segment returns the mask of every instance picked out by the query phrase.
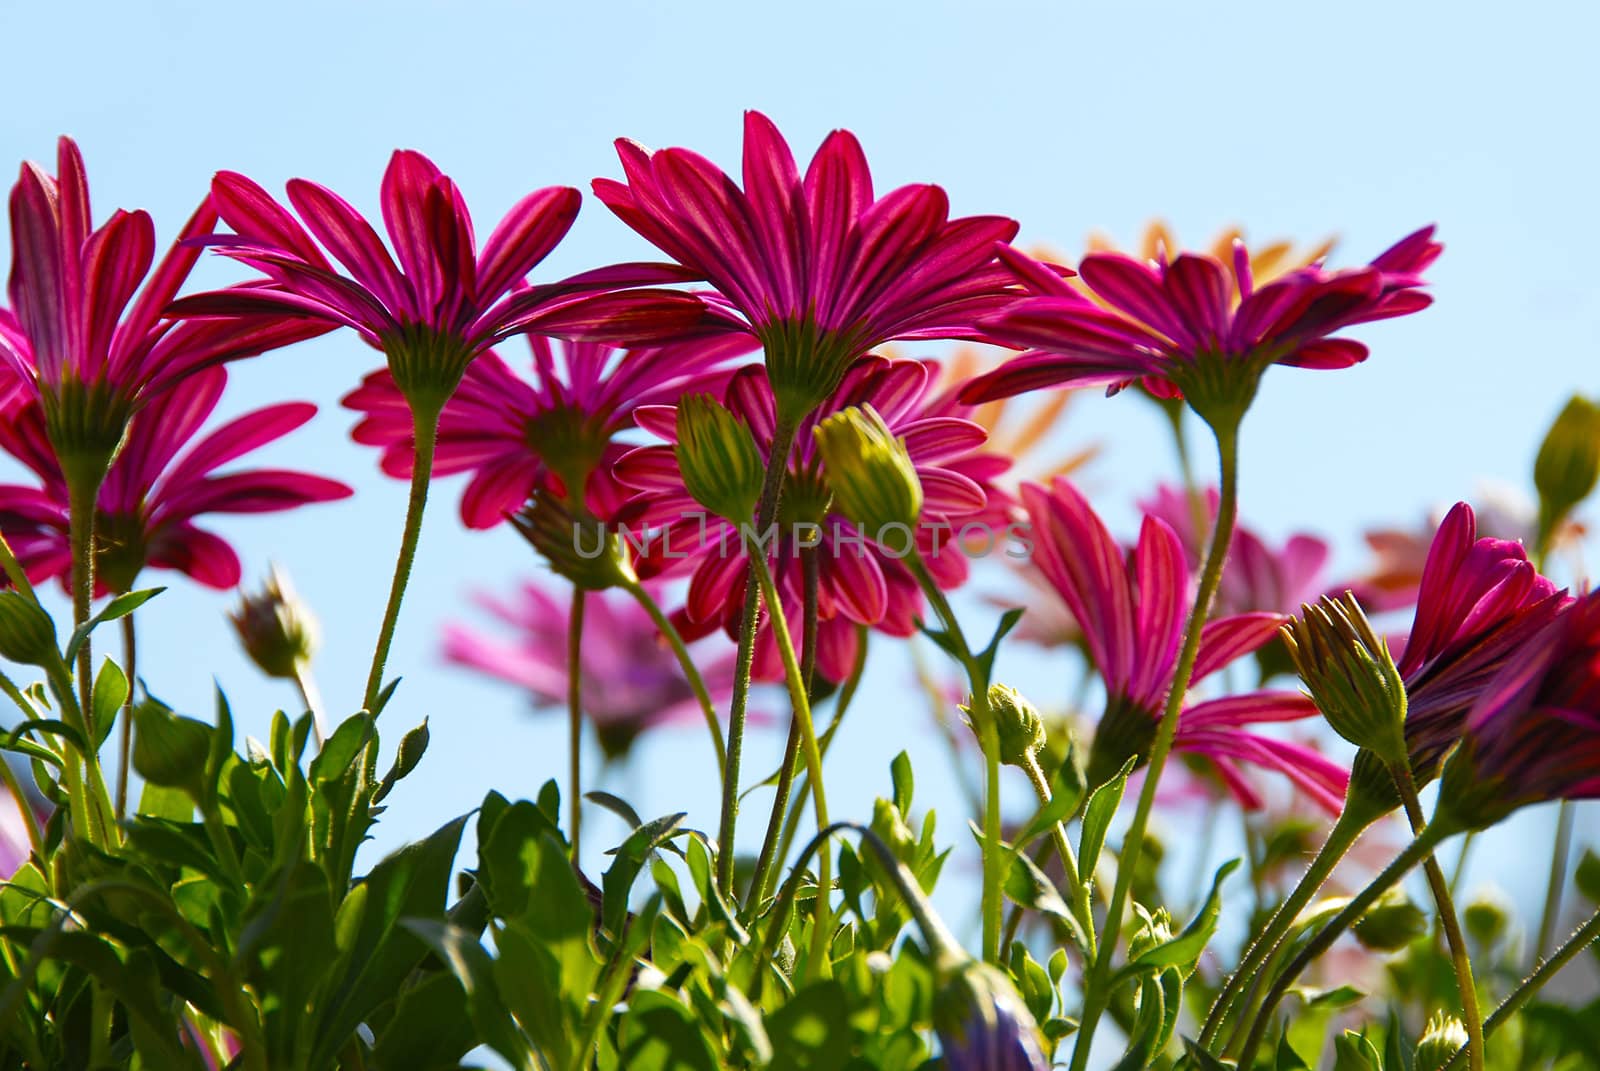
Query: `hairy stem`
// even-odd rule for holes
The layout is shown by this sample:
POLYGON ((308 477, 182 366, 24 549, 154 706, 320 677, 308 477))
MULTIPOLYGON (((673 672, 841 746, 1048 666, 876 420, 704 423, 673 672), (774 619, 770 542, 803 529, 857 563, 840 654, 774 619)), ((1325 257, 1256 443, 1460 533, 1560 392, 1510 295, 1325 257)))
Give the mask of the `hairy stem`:
POLYGON ((579 858, 582 807, 581 758, 583 709, 582 704, 582 676, 581 649, 586 598, 585 590, 574 585, 567 640, 567 706, 569 739, 570 833, 571 857, 575 864, 579 858))
POLYGON ((1150 751, 1144 783, 1118 858, 1116 877, 1097 956, 1086 979, 1083 1014, 1073 1051, 1071 1071, 1085 1071, 1096 1027, 1109 1001, 1111 966, 1132 882, 1159 783, 1174 740, 1199 649, 1202 633, 1218 588, 1231 541, 1237 509, 1238 462, 1237 457, 1238 420, 1214 425, 1220 469, 1220 499, 1216 522, 1165 709, 1150 751))
MULTIPOLYGON (((1068 837, 1064 821, 1056 821, 1050 830, 1051 840, 1064 868, 1071 897, 1071 906, 1082 928, 1089 947, 1084 951, 1092 959, 1097 955, 1092 908, 1087 887, 1081 877, 1075 852, 1068 837)), ((1034 789, 1041 807, 1049 806, 1053 798, 1049 782, 1033 753, 1028 753, 1022 768, 1034 789)))
MULTIPOLYGON (((98 480, 76 479, 69 482, 69 535, 72 559, 71 577, 75 628, 82 627, 91 617, 95 569, 95 533, 98 493, 104 478, 103 473, 98 480)), ((92 657, 90 640, 86 636, 77 653, 77 682, 79 702, 88 734, 88 744, 92 751, 97 739, 92 710, 92 657)))
POLYGON ((124 668, 128 684, 128 694, 121 711, 121 723, 119 739, 118 774, 114 813, 119 822, 126 816, 133 738, 133 719, 134 691, 137 681, 136 668, 137 644, 134 612, 121 618, 121 629, 124 652, 124 668))
MULTIPOLYGON (((794 423, 781 423, 775 428, 767 459, 765 475, 756 513, 755 546, 744 546, 750 565, 746 578, 745 595, 738 632, 738 646, 729 721, 726 759, 723 769, 722 799, 718 838, 717 876, 719 889, 730 899, 734 898, 733 882, 735 854, 734 840, 739 800, 740 767, 756 635, 759 627, 760 589, 753 580, 757 558, 764 558, 766 551, 765 537, 775 518, 796 430, 794 423)), ((744 545, 748 532, 738 532, 740 543, 744 545)))

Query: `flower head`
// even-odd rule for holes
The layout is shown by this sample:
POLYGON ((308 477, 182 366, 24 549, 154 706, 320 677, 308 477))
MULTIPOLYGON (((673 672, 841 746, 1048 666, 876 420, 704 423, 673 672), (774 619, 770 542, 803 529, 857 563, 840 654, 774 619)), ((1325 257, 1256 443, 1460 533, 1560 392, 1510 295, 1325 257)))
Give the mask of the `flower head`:
POLYGON ((309 608, 297 596, 286 574, 273 565, 259 592, 253 594, 241 592, 239 605, 229 616, 243 647, 254 663, 268 676, 295 680, 302 667, 310 663, 319 639, 318 623, 309 608))
POLYGON ((1390 764, 1408 762, 1405 737, 1406 695, 1403 681, 1383 639, 1377 635, 1355 597, 1347 592, 1340 600, 1325 596, 1316 604, 1302 607, 1302 616, 1285 624, 1282 634, 1296 668, 1314 701, 1337 733, 1358 746, 1373 751, 1390 764))
MULTIPOLYGON (((1022 497, 1035 527, 1035 563, 1067 605, 1083 630, 1085 645, 1107 690, 1107 706, 1091 747, 1090 781, 1097 784, 1112 777, 1128 757, 1144 757, 1153 739, 1173 681, 1186 620, 1194 602, 1190 575, 1177 535, 1163 522, 1147 515, 1132 555, 1127 555, 1082 495, 1064 478, 1048 488, 1025 484, 1022 497)), ((1241 771, 1240 762, 1279 771, 1328 811, 1338 812, 1348 772, 1308 747, 1245 731, 1249 724, 1297 720, 1315 716, 1317 707, 1297 692, 1257 691, 1186 704, 1180 716, 1174 748, 1207 758, 1242 803, 1255 808, 1261 800, 1241 771)), ((1214 619, 1205 626, 1192 680, 1197 683, 1273 639, 1286 616, 1259 612, 1214 619)))
POLYGON ((1406 737, 1414 773, 1420 783, 1433 778, 1441 758, 1460 738, 1465 720, 1486 687, 1514 657, 1547 627, 1567 598, 1537 572, 1519 542, 1477 536, 1474 512, 1463 502, 1451 509, 1436 533, 1422 574, 1414 622, 1396 663, 1407 691, 1406 737))
POLYGON ((219 215, 236 233, 211 239, 222 253, 263 272, 269 284, 236 287, 184 299, 174 311, 192 317, 290 314, 352 328, 386 356, 396 383, 409 402, 435 409, 449 397, 469 363, 505 337, 527 331, 601 340, 632 339, 687 329, 703 318, 704 305, 691 295, 661 290, 606 292, 621 287, 680 280, 684 274, 665 266, 621 265, 533 287, 525 278, 563 239, 577 215, 581 195, 569 186, 536 190, 517 202, 479 250, 465 200, 456 184, 420 152, 402 150, 394 152, 381 185, 382 212, 393 255, 368 221, 336 193, 310 180, 291 179, 286 192, 298 218, 252 180, 235 172, 221 171, 213 181, 212 198, 219 215))
POLYGON ((8 293, 12 309, 0 311, 0 400, 15 392, 39 405, 49 444, 63 467, 97 481, 119 446, 133 412, 197 369, 261 352, 317 333, 323 328, 294 323, 281 316, 181 324, 162 318, 199 256, 191 240, 210 231, 217 217, 209 198, 201 204, 159 264, 155 264, 155 234, 147 212, 117 210, 98 229, 93 226, 85 164, 75 142, 63 136, 58 142, 57 176, 27 162, 10 194, 12 262, 8 293))
POLYGON ((1472 830, 1496 823, 1520 807, 1549 800, 1600 798, 1600 591, 1592 591, 1567 606, 1529 642, 1523 643, 1476 699, 1466 717, 1461 747, 1446 763, 1441 782, 1439 809, 1472 830))
MULTIPOLYGON (((348 497, 353 491, 342 483, 295 471, 264 469, 217 472, 222 466, 285 435, 307 422, 317 410, 310 403, 288 403, 255 410, 195 439, 220 400, 228 377, 224 368, 197 371, 151 400, 131 418, 124 443, 99 490, 96 526, 96 578, 103 591, 128 592, 146 567, 173 569, 213 588, 231 588, 241 580, 240 560, 226 541, 194 523, 204 514, 273 512, 348 497)), ((0 486, 0 525, 31 578, 69 577, 71 569, 67 484, 49 444, 41 404, 32 400, 17 407, 0 426, 0 446, 37 474, 39 486, 0 486)))
MULTIPOLYGON (((960 462, 983 444, 983 429, 958 418, 925 415, 926 397, 937 370, 922 361, 866 357, 856 363, 827 403, 802 421, 791 455, 773 533, 752 532, 752 521, 739 525, 709 516, 685 488, 673 445, 644 446, 626 455, 617 468, 618 479, 639 491, 633 505, 650 534, 639 564, 641 575, 656 575, 675 568, 692 568, 683 627, 691 634, 720 626, 736 629, 748 564, 746 553, 759 541, 770 558, 786 609, 798 614, 803 596, 802 550, 814 548, 819 570, 819 673, 833 681, 843 680, 854 663, 857 624, 902 636, 911 635, 923 601, 915 580, 903 561, 914 544, 941 586, 954 587, 967 577, 966 561, 950 532, 987 505, 985 486, 959 471, 960 462), (835 412, 871 404, 893 436, 901 440, 924 493, 919 522, 913 531, 864 532, 834 508, 833 495, 812 430, 835 412)), ((723 404, 749 428, 763 457, 771 450, 777 405, 763 368, 754 366, 737 370, 724 389, 723 404)), ((670 443, 677 437, 676 411, 673 407, 644 407, 637 412, 640 425, 670 443)), ((758 673, 774 673, 779 667, 765 627, 757 647, 758 673)))
MULTIPOLYGON (((581 709, 595 727, 602 746, 609 756, 622 755, 640 734, 656 726, 699 719, 702 711, 675 657, 646 612, 630 594, 611 591, 587 594, 581 647, 581 709)), ((450 661, 520 687, 535 708, 555 708, 567 701, 566 651, 570 604, 530 581, 510 599, 481 594, 475 601, 512 632, 511 638, 492 637, 459 623, 445 627, 444 656, 450 661)), ((732 693, 734 653, 724 645, 697 660, 712 699, 721 706, 732 693)))
POLYGON ((1415 312, 1430 304, 1421 273, 1442 251, 1429 226, 1407 237, 1363 267, 1333 271, 1313 264, 1258 285, 1251 274, 1249 250, 1236 241, 1229 259, 1189 251, 1147 262, 1119 253, 1090 253, 1079 266, 1079 282, 1095 296, 1093 301, 1047 265, 1026 265, 1021 254, 1009 250, 1003 255, 1029 281, 1033 294, 979 321, 991 337, 1029 351, 969 385, 962 397, 976 402, 1056 385, 1106 383, 1113 392, 1139 379, 1157 396, 1183 395, 1207 421, 1235 420, 1253 398, 1260 376, 1271 363, 1314 368, 1343 368, 1366 359, 1366 346, 1336 334, 1353 325, 1415 312))
POLYGON ((879 532, 894 526, 913 530, 920 518, 923 502, 922 487, 903 439, 896 437, 870 403, 840 410, 817 424, 813 430, 835 509, 867 532, 879 532))
MULTIPOLYGON (((615 437, 633 424, 633 414, 640 406, 674 404, 686 390, 710 390, 727 378, 730 362, 749 351, 750 342, 737 338, 690 341, 627 349, 600 342, 568 342, 530 333, 531 375, 517 374, 497 352, 488 352, 468 366, 459 388, 441 412, 433 476, 471 473, 460 506, 461 519, 469 528, 484 529, 499 524, 541 488, 581 497, 591 512, 606 518, 626 493, 611 480, 611 464, 624 452, 615 437)), ((381 448, 384 473, 409 480, 414 462, 412 417, 390 370, 373 371, 342 403, 363 415, 351 434, 357 442, 381 448)))
POLYGON ((712 284, 765 347, 768 372, 780 419, 793 424, 832 394, 852 361, 876 346, 897 338, 975 337, 974 319, 998 309, 1018 294, 1012 274, 995 260, 995 248, 1015 236, 1016 223, 996 216, 948 218, 948 197, 937 185, 912 185, 875 197, 866 159, 856 138, 845 130, 830 133, 802 176, 786 141, 766 116, 750 110, 744 124, 743 188, 706 158, 682 147, 653 151, 625 138, 616 142, 625 180, 595 179, 593 190, 625 223, 694 274, 712 284))

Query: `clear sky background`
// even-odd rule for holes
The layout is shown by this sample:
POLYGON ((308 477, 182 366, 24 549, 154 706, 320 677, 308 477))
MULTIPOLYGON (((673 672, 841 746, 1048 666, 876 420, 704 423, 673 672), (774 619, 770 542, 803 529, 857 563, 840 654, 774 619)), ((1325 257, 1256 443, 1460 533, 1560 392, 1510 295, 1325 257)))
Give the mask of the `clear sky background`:
MULTIPOLYGON (((277 192, 292 175, 320 179, 376 218, 379 176, 395 146, 423 149, 462 185, 482 235, 528 189, 618 174, 612 138, 690 146, 735 169, 743 108, 766 110, 805 158, 831 127, 858 133, 880 189, 915 180, 943 183, 957 213, 1006 213, 1022 221, 1022 243, 1048 243, 1074 257, 1091 228, 1130 241, 1157 214, 1196 244, 1235 222, 1257 238, 1339 236, 1336 263, 1360 263, 1420 224, 1437 220, 1448 249, 1431 273, 1438 304, 1421 316, 1360 330, 1374 357, 1347 373, 1274 370, 1244 432, 1245 517, 1274 536, 1309 528, 1337 542, 1342 565, 1360 565, 1363 527, 1417 521, 1432 505, 1471 496, 1484 477, 1524 484, 1543 427, 1573 389, 1600 392, 1600 309, 1591 260, 1600 239, 1593 118, 1600 82, 1592 56, 1600 9, 1584 4, 1335 4, 804 3, 287 3, 248 5, 137 0, 111 5, 4 4, 0 17, 7 53, 0 164, 53 159, 55 136, 70 132, 84 147, 98 218, 117 206, 149 208, 168 242, 219 167, 244 171, 277 192)), ((391 664, 407 678, 385 718, 386 744, 428 715, 434 742, 420 769, 392 797, 373 848, 384 851, 475 806, 489 787, 524 796, 564 769, 564 718, 531 716, 518 695, 441 663, 439 623, 471 615, 469 590, 503 588, 539 567, 512 532, 466 533, 454 516, 460 482, 444 481, 437 489, 391 664)), ((355 499, 287 514, 220 521, 256 577, 273 558, 289 570, 325 625, 320 682, 336 712, 358 701, 398 538, 406 489, 378 474, 375 453, 348 441, 351 416, 336 403, 379 358, 346 332, 236 366, 224 412, 304 398, 324 407, 317 421, 265 455, 355 484, 355 499)), ((271 711, 293 695, 242 660, 221 617, 231 598, 179 579, 141 614, 141 671, 158 695, 205 716, 214 678, 227 690, 242 730, 263 736, 271 711)), ((897 659, 877 667, 830 760, 833 813, 866 818, 900 747, 916 759, 920 803, 940 805, 945 840, 974 856, 946 756, 897 659)), ((1102 441, 1105 453, 1086 481, 1109 516, 1131 534, 1131 503, 1173 468, 1154 410, 1132 397, 1076 404, 1062 442, 1102 441)), ((649 815, 685 808, 700 827, 715 828, 716 784, 705 736, 691 727, 649 741, 604 783, 649 815)), ((1474 872, 1528 896, 1542 889, 1551 816, 1547 809, 1492 837, 1474 872)), ((542 276, 654 253, 590 197, 574 229, 542 276)), ((1058 663, 1022 652, 1005 665, 1045 706, 1063 702, 1070 686, 1058 663)), ((757 731, 747 769, 766 774, 782 736, 757 731)), ((621 824, 595 811, 586 856, 621 838, 621 824)), ((198 278, 213 284, 239 275, 211 258, 198 278)), ((741 832, 758 837, 765 797, 754 799, 741 832)), ((958 916, 970 907, 959 889, 943 901, 958 916)))

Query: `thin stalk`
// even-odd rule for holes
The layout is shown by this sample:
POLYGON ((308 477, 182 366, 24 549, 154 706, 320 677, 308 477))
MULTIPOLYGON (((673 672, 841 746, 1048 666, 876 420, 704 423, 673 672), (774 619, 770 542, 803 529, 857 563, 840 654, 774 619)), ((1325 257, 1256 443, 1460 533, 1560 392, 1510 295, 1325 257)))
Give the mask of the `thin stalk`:
POLYGON ((312 715, 314 736, 319 747, 324 743, 327 735, 326 725, 324 719, 324 705, 319 688, 307 662, 297 658, 293 668, 293 681, 306 709, 312 715))
POLYGON ((1275 980, 1259 1008, 1236 1065, 1241 1068, 1253 1068, 1255 1056, 1280 1002, 1306 968, 1319 957, 1375 903, 1381 895, 1400 880, 1456 830, 1436 822, 1425 827, 1415 840, 1311 939, 1299 951, 1275 980))
POLYGON ((1464 836, 1459 849, 1449 884, 1449 888, 1452 896, 1456 894, 1465 873, 1470 851, 1477 835, 1476 831, 1471 831, 1464 836))
MULTIPOLYGON (((1050 843, 1054 844, 1056 853, 1062 862, 1072 900, 1071 905, 1088 942, 1086 953, 1091 960, 1097 955, 1092 909, 1087 888, 1081 877, 1075 852, 1068 837, 1064 822, 1058 821, 1052 825, 1050 843)), ((1054 798, 1048 780, 1033 753, 1028 753, 1022 766, 1023 771, 1033 787, 1041 807, 1048 806, 1054 798)))
POLYGON ((1214 1000, 1198 1039, 1203 1048, 1211 1044, 1245 989, 1259 977, 1261 966, 1284 941, 1298 917, 1372 821, 1347 805, 1300 880, 1245 949, 1237 966, 1228 978, 1214 1000))
MULTIPOLYGON (((822 759, 816 736, 802 671, 791 640, 784 612, 764 555, 758 553, 751 558, 762 593, 770 608, 770 624, 785 670, 786 685, 802 739, 802 751, 811 785, 817 829, 825 829, 830 825, 822 776, 822 759)), ((825 852, 818 858, 818 883, 809 970, 812 977, 825 977, 828 972, 830 944, 829 893, 831 885, 831 856, 825 852)))
POLYGON ((571 857, 575 864, 579 858, 582 807, 581 758, 583 710, 582 705, 582 677, 581 648, 586 599, 586 590, 574 585, 567 640, 567 705, 569 740, 570 824, 571 857))
MULTIPOLYGON (((748 892, 747 911, 759 905, 769 880, 769 873, 775 859, 797 771, 801 743, 799 718, 792 714, 790 728, 778 774, 778 780, 766 832, 748 892)), ((803 582, 801 673, 808 700, 812 692, 815 673, 820 571, 816 547, 805 547, 800 552, 803 582)))
MULTIPOLYGON (((1503 1024, 1518 1014, 1527 1003, 1563 967, 1592 943, 1600 939, 1600 911, 1597 911, 1508 995, 1485 1022, 1483 1031, 1485 1038, 1492 1035, 1503 1024)), ((1470 1043, 1457 1051, 1440 1071, 1451 1071, 1459 1066, 1468 1053, 1470 1043)))
POLYGON ((133 718, 134 690, 137 679, 136 663, 137 649, 135 614, 130 612, 121 619, 121 628, 124 652, 124 668, 128 685, 128 695, 121 712, 122 723, 120 729, 117 785, 114 812, 118 822, 125 818, 129 785, 131 756, 133 741, 133 718))
MULTIPOLYGON (((832 722, 819 739, 819 748, 825 758, 858 689, 865 667, 869 632, 866 627, 858 625, 857 653, 850 675, 842 686, 835 704, 832 722)), ((801 780, 788 810, 773 869, 768 872, 768 888, 763 891, 763 898, 773 892, 782 863, 787 860, 803 814, 809 802, 810 785, 808 780, 801 780)))
POLYGON ((642 584, 635 582, 624 587, 645 610, 678 659, 679 664, 701 708, 712 739, 718 771, 723 769, 726 759, 726 749, 719 719, 707 687, 678 630, 642 584))
POLYGON ((1220 497, 1217 518, 1165 709, 1150 752, 1144 783, 1118 858, 1116 878, 1097 957, 1086 980, 1083 1014, 1074 1047, 1070 1071, 1085 1071, 1096 1027, 1109 1001, 1110 970, 1134 873, 1161 776, 1174 740, 1199 649, 1202 633, 1219 584, 1231 541, 1237 510, 1238 459, 1237 455, 1238 421, 1214 426, 1219 459, 1220 497))
POLYGON ((970 716, 977 730, 985 764, 981 911, 983 959, 991 963, 999 963, 1004 908, 1002 894, 1004 857, 1001 838, 999 736, 994 714, 988 702, 989 679, 970 646, 948 600, 918 555, 914 554, 905 560, 944 625, 947 634, 956 644, 958 660, 967 674, 970 691, 970 716))
MULTIPOLYGON (((413 453, 413 470, 404 525, 389 595, 374 651, 363 700, 363 707, 376 719, 374 708, 382 691, 385 667, 397 625, 403 599, 415 558, 426 506, 437 439, 441 404, 412 404, 414 448, 413 453)), ((368 744, 369 764, 376 762, 376 756, 368 744)))
POLYGON ((1575 805, 1572 800, 1563 800, 1559 806, 1556 835, 1547 889, 1533 955, 1535 961, 1542 957, 1549 946, 1560 915, 1574 833, 1575 805))
MULTIPOLYGON (((1468 1058, 1470 1071, 1484 1071, 1484 1041, 1481 1011, 1467 947, 1446 879, 1435 856, 1430 853, 1423 861, 1423 868, 1439 914, 1440 924, 1446 938, 1461 999, 1463 1018, 1468 1035, 1468 1058)), ((1426 825, 1411 764, 1407 760, 1390 764, 1390 770, 1400 794, 1405 813, 1415 835, 1420 835, 1426 825)))
MULTIPOLYGON (((734 840, 738 812, 740 767, 755 643, 759 622, 760 593, 758 584, 752 582, 757 558, 764 558, 766 551, 765 537, 775 518, 790 453, 797 430, 793 423, 780 422, 774 431, 768 454, 763 485, 756 512, 756 546, 744 548, 751 566, 746 576, 745 597, 739 626, 735 674, 730 709, 726 758, 723 769, 722 799, 718 838, 717 878, 719 889, 731 900, 734 896, 733 883, 735 855, 734 840)), ((742 531, 737 534, 742 545, 748 534, 742 531)))

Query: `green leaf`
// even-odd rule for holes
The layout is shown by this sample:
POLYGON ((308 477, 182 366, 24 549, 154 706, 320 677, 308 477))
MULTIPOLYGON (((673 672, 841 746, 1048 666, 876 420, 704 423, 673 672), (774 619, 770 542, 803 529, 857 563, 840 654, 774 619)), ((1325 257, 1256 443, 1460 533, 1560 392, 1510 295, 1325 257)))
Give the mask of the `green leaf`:
POLYGON ((99 742, 103 743, 112 730, 118 713, 129 696, 130 688, 126 675, 111 659, 105 658, 94 681, 92 691, 92 716, 99 742))
POLYGON ((1335 1039, 1335 1056, 1334 1071, 1384 1071, 1382 1060, 1375 1046, 1364 1034, 1347 1031, 1335 1039))
POLYGON ((1019 852, 1039 837, 1045 835, 1059 822, 1067 820, 1076 810, 1082 798, 1083 785, 1070 756, 1058 769, 1051 782, 1051 800, 1041 807, 1014 840, 1019 852))
POLYGON ((1280 1035, 1273 1063, 1273 1071, 1311 1071, 1303 1059, 1290 1044, 1287 1035, 1280 1035))
POLYGON ((1575 883, 1580 893, 1587 899, 1600 905, 1600 855, 1592 849, 1586 849, 1576 868, 1575 875, 1575 883))
POLYGON ((1158 1051, 1158 1041, 1168 1017, 1163 987, 1156 978, 1148 977, 1142 981, 1135 1004, 1134 1023, 1128 1032, 1129 1040, 1123 1055, 1112 1067, 1112 1071, 1142 1071, 1147 1068, 1158 1051))
POLYGON ((844 989, 837 981, 829 980, 808 985, 766 1018, 767 1031, 775 1052, 769 1071, 834 1071, 845 1066, 850 1056, 852 1044, 848 1000, 844 989))
POLYGON ((310 764, 308 780, 314 784, 336 781, 350 768, 365 743, 372 724, 367 716, 358 713, 343 721, 328 738, 310 764))
POLYGON ((602 924, 608 932, 614 935, 620 935, 626 916, 628 899, 633 883, 647 860, 659 845, 674 836, 686 815, 685 811, 653 820, 636 828, 615 851, 616 859, 602 877, 602 924))
POLYGON ((134 707, 135 737, 132 761, 135 769, 147 782, 170 788, 181 788, 198 802, 204 797, 204 781, 213 732, 210 726, 191 718, 176 715, 157 700, 147 700, 134 707))
POLYGON ((373 803, 378 802, 385 798, 396 784, 414 770, 420 761, 429 743, 430 737, 427 719, 423 723, 408 732, 402 737, 393 766, 384 777, 373 796, 373 803))
POLYGON ((1236 858, 1225 863, 1217 870, 1207 899, 1195 916, 1180 934, 1143 952, 1124 970, 1151 968, 1179 967, 1187 976, 1215 932, 1221 912, 1221 884, 1241 865, 1241 860, 1236 858))
POLYGON ((636 829, 644 824, 636 810, 624 800, 617 796, 606 791, 594 790, 586 793, 584 798, 619 816, 628 824, 630 829, 636 829))
POLYGON ((1130 757, 1116 776, 1093 790, 1086 804, 1080 839, 1079 861, 1085 880, 1094 873, 1108 830, 1119 806, 1130 774, 1136 761, 1130 757))
POLYGON ((618 1027, 617 1042, 621 1066, 629 1071, 717 1071, 717 1062, 703 1031, 689 1010, 664 992, 647 990, 634 994, 629 1008, 618 1027))
POLYGON ((1013 851, 1002 891, 1013 903, 1048 915, 1066 925, 1075 944, 1082 950, 1089 946, 1080 922, 1060 895, 1053 882, 1026 854, 1013 851))
POLYGON ((152 598, 166 590, 165 586, 126 593, 115 597, 99 612, 72 633, 63 657, 66 663, 70 664, 75 660, 79 650, 91 632, 101 624, 121 618, 134 611, 152 598))
POLYGON ((426 943, 447 966, 462 990, 467 1011, 480 1039, 515 1068, 525 1068, 531 1065, 528 1045, 501 1000, 495 980, 493 962, 477 937, 457 927, 431 919, 403 919, 402 924, 426 943))
POLYGON ((324 993, 331 974, 339 970, 339 950, 336 945, 334 903, 323 869, 310 861, 296 859, 258 885, 239 930, 236 956, 242 965, 246 981, 259 992, 272 994, 273 1000, 265 1002, 263 1027, 269 1059, 275 1065, 293 1062, 302 1037, 315 1022, 315 1003, 324 993))
POLYGON ((1234 1071, 1232 1064, 1225 1063, 1200 1046, 1194 1039, 1183 1037, 1183 1042, 1186 1056, 1191 1066, 1193 1071, 1234 1071))
POLYGON ((893 786, 893 803, 902 816, 910 816, 914 789, 914 775, 911 762, 907 753, 901 750, 892 761, 890 769, 893 786))

